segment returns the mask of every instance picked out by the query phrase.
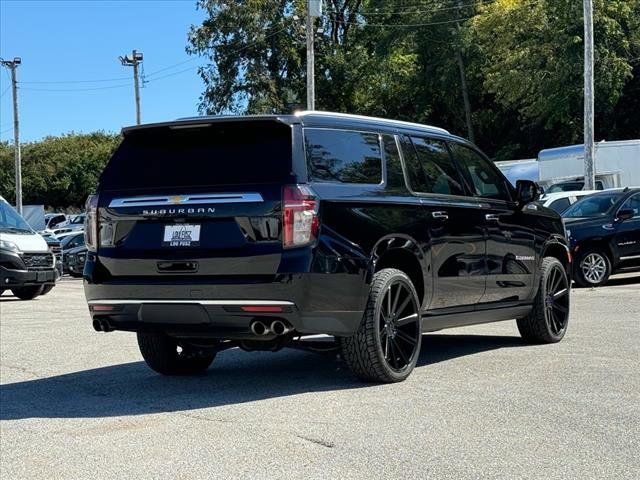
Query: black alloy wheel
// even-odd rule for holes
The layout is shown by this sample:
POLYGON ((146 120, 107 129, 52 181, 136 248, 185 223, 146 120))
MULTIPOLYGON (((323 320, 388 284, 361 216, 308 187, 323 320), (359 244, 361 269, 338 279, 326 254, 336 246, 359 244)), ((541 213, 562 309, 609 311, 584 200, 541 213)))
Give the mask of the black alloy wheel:
POLYGON ((546 281, 545 298, 545 318, 551 332, 556 336, 563 335, 568 323, 569 311, 569 286, 567 277, 561 265, 555 264, 550 268, 546 281))
POLYGON ((421 330, 420 303, 415 289, 411 281, 405 273, 399 270, 390 268, 381 270, 374 275, 366 308, 361 324, 353 336, 339 338, 343 358, 353 372, 363 380, 378 382, 397 382, 406 379, 416 365, 420 350, 422 337, 421 330))

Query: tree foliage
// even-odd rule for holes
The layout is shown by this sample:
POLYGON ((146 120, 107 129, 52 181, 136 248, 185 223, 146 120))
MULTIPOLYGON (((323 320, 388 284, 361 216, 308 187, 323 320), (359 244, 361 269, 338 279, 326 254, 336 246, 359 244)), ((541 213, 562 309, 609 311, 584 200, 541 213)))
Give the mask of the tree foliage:
MULTIPOLYGON (((22 144, 21 148, 22 164, 23 204, 39 204, 46 202, 46 206, 54 208, 82 207, 88 195, 95 190, 98 178, 112 152, 119 143, 120 139, 118 135, 97 132, 89 134, 70 134, 58 137, 47 137, 40 141, 22 144)), ((15 188, 14 147, 4 141, 0 146, 0 194, 12 204, 15 200, 15 188)))
MULTIPOLYGON (((472 123, 478 145, 499 159, 532 156, 545 147, 579 141, 582 137, 583 45, 582 3, 571 0, 414 0, 325 0, 325 13, 316 25, 322 30, 316 34, 316 108, 397 118, 436 124, 466 137, 467 130, 462 92, 461 65, 468 86, 472 123)), ((306 55, 304 36, 305 0, 198 0, 198 5, 208 17, 190 30, 188 52, 205 56, 210 63, 199 71, 205 84, 199 109, 206 113, 259 113, 286 112, 305 105, 306 55)), ((614 139, 640 137, 640 82, 640 0, 595 0, 596 94, 596 125, 598 138, 614 139)))

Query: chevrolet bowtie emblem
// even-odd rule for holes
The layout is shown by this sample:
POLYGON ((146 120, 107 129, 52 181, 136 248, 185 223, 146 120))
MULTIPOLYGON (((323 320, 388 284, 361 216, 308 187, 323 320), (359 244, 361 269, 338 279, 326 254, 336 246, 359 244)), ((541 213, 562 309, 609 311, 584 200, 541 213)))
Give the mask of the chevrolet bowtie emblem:
POLYGON ((172 204, 179 204, 184 202, 188 199, 186 197, 182 196, 172 196, 167 200, 172 204))

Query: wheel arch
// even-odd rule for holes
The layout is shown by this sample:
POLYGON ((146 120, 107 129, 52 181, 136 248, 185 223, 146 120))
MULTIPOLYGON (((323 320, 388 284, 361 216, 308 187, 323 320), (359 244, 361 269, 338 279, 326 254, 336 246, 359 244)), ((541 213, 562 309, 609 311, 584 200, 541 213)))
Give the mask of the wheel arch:
POLYGON ((596 238, 591 238, 584 241, 578 243, 574 249, 574 251, 576 258, 585 250, 589 248, 595 248, 600 250, 607 255, 613 269, 616 259, 614 255, 614 252, 611 246, 609 239, 602 237, 598 237, 596 238))
POLYGON ((553 257, 559 260, 563 265, 568 275, 571 276, 571 269, 572 259, 570 251, 567 245, 557 240, 551 240, 545 244, 542 253, 540 260, 540 265, 541 267, 542 261, 545 257, 553 257))
POLYGON ((407 235, 398 234, 387 236, 378 241, 371 254, 370 269, 371 274, 386 268, 395 268, 402 271, 412 280, 422 306, 431 295, 431 283, 425 272, 428 272, 428 259, 416 241, 407 235))

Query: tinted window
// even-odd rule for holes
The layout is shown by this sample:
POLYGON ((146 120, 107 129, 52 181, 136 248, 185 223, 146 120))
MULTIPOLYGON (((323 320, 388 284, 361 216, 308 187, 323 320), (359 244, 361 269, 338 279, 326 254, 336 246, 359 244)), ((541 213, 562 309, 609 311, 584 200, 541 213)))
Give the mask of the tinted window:
POLYGON ((167 187, 171 188, 215 185, 272 183, 291 180, 291 127, 272 121, 242 121, 240 122, 216 123, 195 128, 158 127, 129 131, 112 157, 102 175, 100 183, 102 188, 112 189, 167 187))
POLYGON ((454 195, 465 195, 459 175, 451 159, 448 151, 444 142, 436 140, 418 137, 412 137, 411 139, 417 155, 416 176, 418 180, 417 184, 411 187, 416 191, 426 193, 430 193, 454 195))
POLYGON ((570 203, 568 198, 561 198, 550 203, 549 208, 550 208, 559 213, 562 213, 565 209, 569 207, 570 203))
POLYGON ((404 188, 405 184, 400 157, 394 135, 382 135, 385 154, 387 173, 387 186, 394 188, 404 188))
POLYGON ((577 218, 582 217, 586 217, 605 216, 621 198, 623 194, 622 192, 607 192, 609 193, 596 194, 586 197, 580 200, 567 209, 563 214, 563 217, 577 218))
POLYGON ((511 197, 506 181, 497 168, 489 161, 470 148, 457 144, 450 144, 453 154, 461 166, 474 193, 477 196, 508 201, 511 197))
POLYGON ((316 181, 375 184, 379 184, 382 180, 382 161, 379 138, 377 134, 342 130, 318 129, 307 128, 304 133, 306 153, 312 179, 316 181))
POLYGON ((634 211, 634 218, 640 218, 640 194, 635 194, 628 198, 620 209, 629 209, 634 211))

